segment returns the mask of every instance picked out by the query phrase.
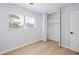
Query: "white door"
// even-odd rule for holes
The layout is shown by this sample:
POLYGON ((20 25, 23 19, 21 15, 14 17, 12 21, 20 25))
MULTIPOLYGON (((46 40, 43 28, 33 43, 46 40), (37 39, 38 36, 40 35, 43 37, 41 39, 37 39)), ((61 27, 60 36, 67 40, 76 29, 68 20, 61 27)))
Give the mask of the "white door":
POLYGON ((70 49, 75 51, 79 52, 79 11, 75 11, 77 12, 72 12, 70 15, 70 49))

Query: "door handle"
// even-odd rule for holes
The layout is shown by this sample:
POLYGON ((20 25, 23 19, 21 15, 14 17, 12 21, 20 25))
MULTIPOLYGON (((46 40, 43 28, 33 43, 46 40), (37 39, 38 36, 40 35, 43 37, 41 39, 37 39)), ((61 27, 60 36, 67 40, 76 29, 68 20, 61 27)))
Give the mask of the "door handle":
POLYGON ((75 34, 72 32, 70 32, 70 34, 75 34))

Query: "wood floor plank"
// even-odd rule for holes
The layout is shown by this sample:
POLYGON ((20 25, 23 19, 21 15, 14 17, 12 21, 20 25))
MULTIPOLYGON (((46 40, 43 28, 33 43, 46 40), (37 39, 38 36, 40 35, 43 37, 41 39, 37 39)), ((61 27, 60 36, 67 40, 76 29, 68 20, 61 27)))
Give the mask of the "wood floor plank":
POLYGON ((40 41, 27 46, 25 46, 21 48, 15 50, 4 54, 5 55, 79 55, 79 53, 72 51, 68 49, 62 47, 60 48, 56 42, 49 40, 45 42, 44 41, 40 41))

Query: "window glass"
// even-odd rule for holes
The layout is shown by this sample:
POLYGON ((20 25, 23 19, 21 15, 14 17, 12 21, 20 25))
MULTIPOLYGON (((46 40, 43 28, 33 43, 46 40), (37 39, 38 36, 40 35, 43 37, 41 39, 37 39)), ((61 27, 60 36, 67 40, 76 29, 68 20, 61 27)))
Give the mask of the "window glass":
POLYGON ((24 26, 24 16, 17 14, 11 14, 13 13, 9 14, 9 27, 10 29, 14 29, 23 28, 24 26))
POLYGON ((27 27, 35 27, 36 22, 35 24, 35 18, 27 17, 25 17, 25 22, 27 27))
POLYGON ((24 29, 35 28, 36 26, 36 19, 35 18, 22 15, 13 13, 10 13, 9 16, 9 29, 24 29))

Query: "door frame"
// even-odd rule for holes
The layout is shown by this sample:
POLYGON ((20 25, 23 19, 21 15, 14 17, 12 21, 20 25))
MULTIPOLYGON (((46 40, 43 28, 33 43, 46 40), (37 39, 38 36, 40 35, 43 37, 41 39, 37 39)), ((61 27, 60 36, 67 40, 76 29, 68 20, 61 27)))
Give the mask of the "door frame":
POLYGON ((59 43, 59 47, 61 47, 61 9, 59 9, 59 14, 60 18, 59 16, 60 20, 60 36, 59 43))
MULTIPOLYGON (((52 13, 59 12, 59 19, 60 23, 59 21, 60 25, 59 23, 59 28, 60 32, 59 30, 60 34, 59 35, 60 37, 57 43, 58 43, 58 46, 61 47, 61 9, 58 9, 52 13)), ((48 20, 48 19, 47 18, 47 20, 48 20)), ((47 36, 47 38, 48 38, 48 37, 47 36)))

